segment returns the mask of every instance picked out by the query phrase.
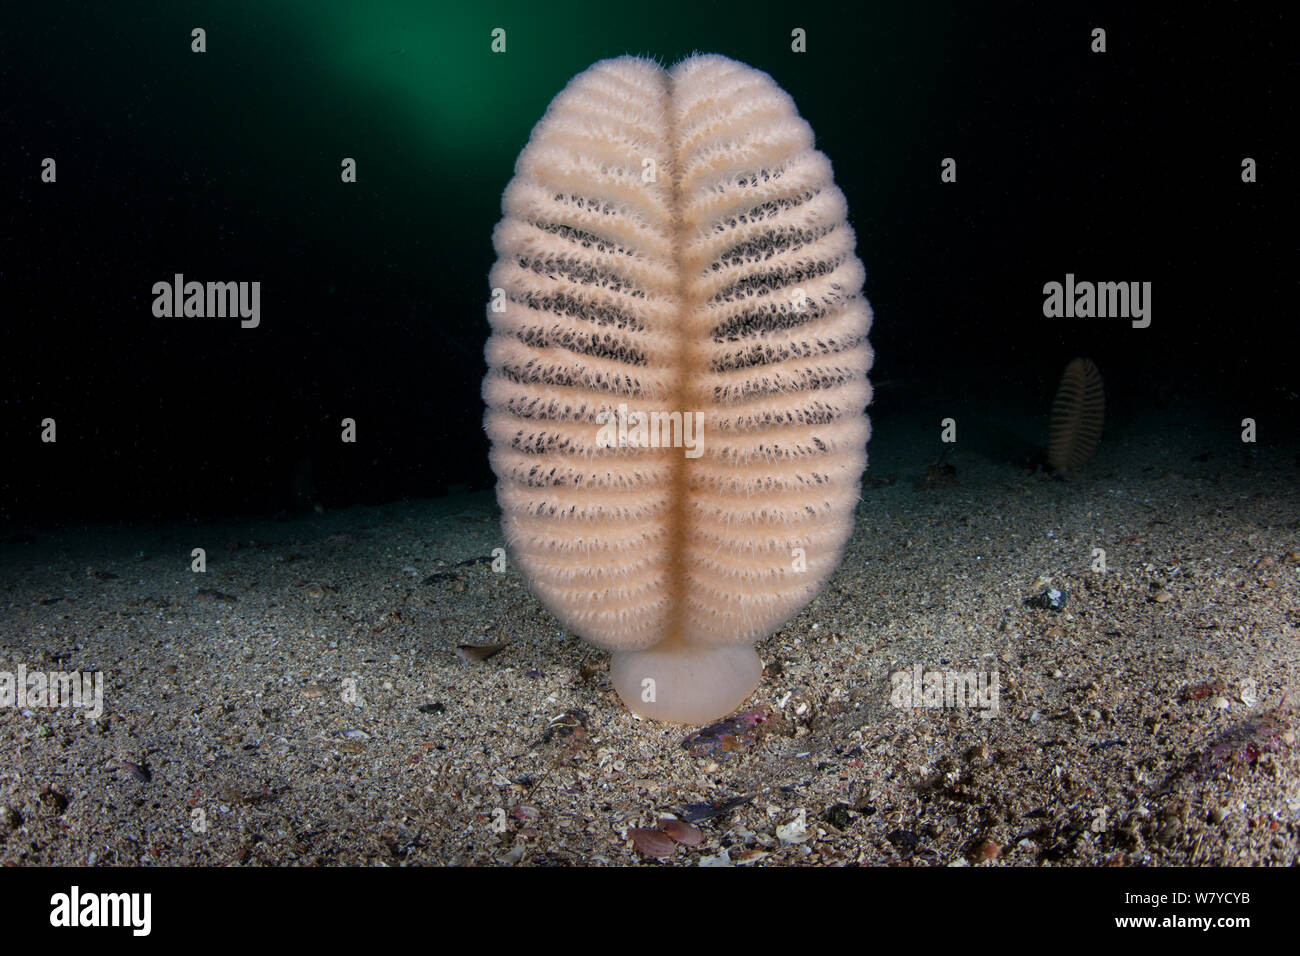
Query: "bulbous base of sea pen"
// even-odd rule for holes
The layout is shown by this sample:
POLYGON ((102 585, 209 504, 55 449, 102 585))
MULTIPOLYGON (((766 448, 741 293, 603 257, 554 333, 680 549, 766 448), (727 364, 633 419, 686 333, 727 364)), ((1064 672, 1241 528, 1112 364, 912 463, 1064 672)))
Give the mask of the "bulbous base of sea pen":
POLYGON ((647 718, 697 725, 713 722, 736 711, 756 689, 761 679, 762 664, 752 645, 698 646, 671 638, 646 650, 612 653, 611 676, 615 688, 626 705, 635 713, 647 718))

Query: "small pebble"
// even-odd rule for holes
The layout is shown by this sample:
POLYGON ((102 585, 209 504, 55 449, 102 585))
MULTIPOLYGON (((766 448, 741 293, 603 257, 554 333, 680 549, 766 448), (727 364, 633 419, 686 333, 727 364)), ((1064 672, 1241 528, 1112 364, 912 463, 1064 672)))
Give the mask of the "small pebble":
POLYGON ((831 825, 840 830, 846 830, 852 825, 853 819, 853 812, 851 808, 842 804, 836 804, 828 809, 824 817, 831 825))
POLYGON ((522 844, 514 847, 510 851, 500 858, 501 862, 510 865, 517 864, 522 858, 526 848, 522 844))
POLYGON ((1069 600, 1070 595, 1068 590, 1059 588, 1048 588, 1025 600, 1026 604, 1045 610, 1060 612, 1065 608, 1069 600))
POLYGON ((723 760, 738 752, 753 746, 759 739, 772 715, 765 707, 740 713, 724 720, 707 726, 688 735, 682 742, 682 746, 697 757, 723 760))
POLYGON ((468 645, 458 645, 455 650, 456 655, 466 661, 475 662, 485 661, 495 655, 509 645, 505 643, 480 646, 468 645))

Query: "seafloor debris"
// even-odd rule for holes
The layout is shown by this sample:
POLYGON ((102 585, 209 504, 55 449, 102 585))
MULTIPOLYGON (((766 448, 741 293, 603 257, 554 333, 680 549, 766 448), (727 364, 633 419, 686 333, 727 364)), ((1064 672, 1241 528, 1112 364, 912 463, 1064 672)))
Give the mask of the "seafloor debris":
POLYGON ((1062 588, 1048 588, 1038 594, 1025 600, 1026 604, 1044 610, 1058 612, 1064 609, 1069 599, 1069 590, 1062 588))
POLYGON ((1185 687, 1181 693, 1182 700, 1199 700, 1209 696, 1223 693, 1227 688, 1223 681, 1218 678, 1185 687))
POLYGON ((915 847, 919 843, 921 838, 913 831, 905 829, 896 829, 889 832, 886 838, 893 844, 901 849, 909 850, 915 847))
POLYGON ((449 580, 460 580, 464 577, 463 573, 454 569, 485 564, 491 564, 494 559, 490 556, 482 556, 461 561, 451 565, 449 569, 434 572, 423 579, 422 584, 427 585, 449 580))
POLYGON ((678 844, 691 847, 697 846, 703 842, 703 833, 695 826, 682 820, 670 818, 661 819, 656 828, 633 827, 628 829, 627 836, 641 853, 647 856, 659 859, 664 859, 674 855, 678 844))
POLYGON ((683 740, 682 746, 695 756, 723 760, 738 752, 754 745, 762 734, 763 727, 772 717, 771 711, 765 707, 742 712, 693 732, 683 740))
POLYGON ((489 645, 478 646, 472 645, 458 645, 455 650, 456 655, 464 660, 472 662, 479 662, 487 660, 508 646, 508 642, 489 645))
POLYGON ((697 846, 703 841, 703 834, 700 829, 689 823, 678 819, 666 818, 660 821, 659 828, 677 843, 688 846, 697 846))
POLYGON ((800 808, 792 820, 776 828, 776 835, 782 844, 802 844, 811 838, 813 833, 808 826, 806 808, 800 808))
POLYGON ((549 721, 540 743, 548 743, 557 738, 561 739, 572 737, 586 739, 586 727, 588 719, 587 713, 579 708, 573 708, 557 715, 549 721))
POLYGON ((646 856, 659 859, 665 859, 672 856, 676 851, 676 844, 663 832, 648 828, 634 827, 628 829, 627 834, 639 851, 646 856))
POLYGON ((1242 767, 1254 765, 1265 753, 1281 753, 1294 743, 1294 737, 1280 703, 1277 708, 1236 724, 1214 739, 1201 753, 1194 766, 1194 776, 1199 780, 1213 779, 1226 766, 1242 767))
POLYGON ((823 819, 838 830, 846 830, 852 826, 855 811, 853 807, 841 803, 837 803, 828 808, 823 815, 823 819))
POLYGON ((696 823, 724 815, 737 807, 750 803, 753 799, 753 795, 737 797, 719 801, 694 803, 683 806, 678 818, 689 823, 696 823))

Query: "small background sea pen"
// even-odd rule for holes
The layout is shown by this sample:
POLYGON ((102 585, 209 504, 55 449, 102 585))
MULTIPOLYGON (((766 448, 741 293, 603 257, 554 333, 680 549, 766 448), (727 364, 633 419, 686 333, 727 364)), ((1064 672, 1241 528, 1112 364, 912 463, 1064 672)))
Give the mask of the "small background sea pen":
POLYGON ((1076 358, 1067 365, 1061 379, 1051 410, 1048 462, 1053 470, 1060 473, 1078 469, 1091 458, 1101 437, 1104 417, 1104 395, 1101 375, 1095 363, 1086 358, 1076 358))

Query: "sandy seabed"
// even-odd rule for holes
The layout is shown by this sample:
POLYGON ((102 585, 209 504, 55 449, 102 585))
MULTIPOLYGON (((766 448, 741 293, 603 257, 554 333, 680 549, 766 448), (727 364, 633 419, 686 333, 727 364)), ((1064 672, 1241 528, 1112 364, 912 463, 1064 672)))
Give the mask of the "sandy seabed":
POLYGON ((925 470, 903 425, 873 444, 855 532, 842 566, 820 598, 757 649, 767 668, 744 721, 683 743, 692 729, 637 720, 609 687, 607 656, 560 629, 513 569, 494 571, 490 555, 502 542, 491 492, 238 525, 63 529, 15 536, 0 549, 0 670, 103 672, 103 714, 17 704, 0 707, 0 860, 7 865, 565 864, 876 865, 1296 864, 1300 859, 1300 780, 1294 743, 1300 627, 1300 507, 1295 449, 1243 450, 1164 423, 1108 436, 1095 460, 1071 481, 1057 481, 977 452, 953 455, 956 474, 925 470), (899 706, 896 672, 996 674, 998 706, 899 706), (1064 592, 1060 611, 1029 602, 1052 588, 1064 592), (457 646, 509 645, 482 662, 457 646), (190 571, 192 548, 206 549, 207 572, 190 571))

